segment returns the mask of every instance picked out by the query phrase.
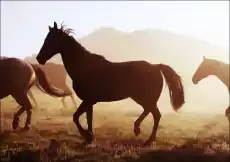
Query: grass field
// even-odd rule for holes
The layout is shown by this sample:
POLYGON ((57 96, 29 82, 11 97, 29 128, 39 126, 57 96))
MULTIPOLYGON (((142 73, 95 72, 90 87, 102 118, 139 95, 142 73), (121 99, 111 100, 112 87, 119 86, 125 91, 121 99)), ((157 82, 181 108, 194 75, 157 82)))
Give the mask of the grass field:
MULTIPOLYGON (((1 101, 1 105, 4 113, 2 120, 4 130, 1 134, 0 149, 1 161, 6 162, 46 162, 50 161, 61 162, 110 162, 114 161, 121 162, 195 162, 199 161, 220 162, 224 162, 229 160, 229 124, 224 114, 217 115, 213 114, 177 113, 164 113, 160 122, 160 127, 158 131, 156 144, 150 147, 141 147, 141 144, 147 139, 151 132, 153 120, 150 114, 141 125, 141 135, 136 138, 133 132, 133 123, 140 114, 142 110, 138 112, 134 111, 130 108, 130 111, 121 111, 112 102, 108 105, 114 105, 109 107, 99 104, 95 106, 94 115, 94 125, 95 141, 93 146, 82 146, 83 138, 80 137, 77 129, 72 120, 72 113, 76 110, 70 102, 70 99, 66 99, 68 108, 63 108, 60 99, 51 97, 37 92, 35 95, 39 103, 39 107, 33 111, 32 128, 27 132, 23 132, 19 130, 15 131, 11 130, 11 125, 13 114, 18 110, 17 105, 13 99, 9 97, 1 101)), ((85 127, 87 126, 84 114, 81 118, 81 124, 85 127)), ((23 126, 26 115, 22 115, 20 125, 23 126)))

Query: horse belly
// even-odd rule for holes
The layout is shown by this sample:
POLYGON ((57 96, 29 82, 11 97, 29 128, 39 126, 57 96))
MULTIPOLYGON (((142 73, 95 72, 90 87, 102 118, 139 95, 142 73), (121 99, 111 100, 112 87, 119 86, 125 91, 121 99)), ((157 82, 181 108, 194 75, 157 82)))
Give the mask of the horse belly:
POLYGON ((160 92, 162 88, 163 80, 156 78, 154 74, 153 76, 141 77, 138 80, 135 76, 135 79, 130 78, 125 80, 120 80, 116 82, 105 83, 103 86, 98 86, 92 91, 92 95, 96 98, 101 102, 119 101, 130 97, 142 95, 147 96, 152 96, 160 92))
POLYGON ((95 98, 97 98, 98 102, 109 102, 122 100, 127 98, 131 96, 125 91, 123 90, 110 90, 112 89, 105 91, 101 90, 96 92, 94 95, 95 98))
POLYGON ((87 84, 89 85, 83 84, 85 85, 75 84, 73 82, 73 88, 77 96, 82 100, 89 100, 97 102, 105 102, 116 101, 124 99, 129 97, 128 93, 121 87, 120 88, 114 84, 113 85, 110 81, 109 85, 108 83, 102 84, 104 83, 96 84, 87 84))
POLYGON ((31 77, 30 72, 26 66, 27 65, 14 58, 10 59, 4 61, 6 62, 2 62, 0 69, 1 70, 0 75, 1 80, 0 81, 0 98, 3 98, 16 92, 16 93, 21 92, 26 89, 27 83, 28 78, 30 78, 31 77))
POLYGON ((148 64, 144 64, 144 67, 135 66, 127 67, 126 68, 122 66, 119 68, 113 68, 98 72, 94 76, 94 72, 91 73, 92 75, 82 77, 83 79, 76 80, 73 84, 73 88, 77 96, 82 100, 93 100, 97 102, 106 102, 122 100, 131 97, 139 95, 145 95, 143 96, 151 95, 157 92, 153 92, 155 89, 156 91, 161 88, 160 84, 162 84, 162 77, 160 71, 156 68, 151 68, 154 66, 149 66, 148 64))

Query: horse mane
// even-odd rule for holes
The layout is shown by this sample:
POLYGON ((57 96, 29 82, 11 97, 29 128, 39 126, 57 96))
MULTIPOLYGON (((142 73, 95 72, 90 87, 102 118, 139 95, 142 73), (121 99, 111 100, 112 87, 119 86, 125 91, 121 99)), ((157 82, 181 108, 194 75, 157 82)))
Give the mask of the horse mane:
POLYGON ((217 63, 225 65, 230 65, 226 63, 219 60, 213 59, 206 59, 210 62, 213 63, 217 63))
POLYGON ((74 34, 74 29, 68 28, 65 29, 66 25, 65 26, 62 22, 60 30, 67 36, 69 36, 67 37, 71 39, 70 40, 74 41, 83 52, 86 52, 91 54, 91 52, 89 51, 83 46, 71 35, 69 34, 74 34))
POLYGON ((60 30, 69 36, 71 35, 69 34, 74 34, 74 30, 70 28, 67 28, 65 29, 66 24, 65 26, 62 22, 60 30))
POLYGON ((60 30, 65 34, 65 37, 66 35, 69 39, 70 40, 76 43, 77 48, 79 48, 79 50, 80 50, 84 53, 91 54, 88 56, 94 56, 92 57, 91 58, 99 60, 104 60, 102 61, 106 60, 104 56, 99 55, 95 53, 93 53, 89 51, 83 46, 71 35, 69 35, 75 33, 73 32, 74 30, 70 28, 66 28, 65 30, 66 25, 62 25, 64 24, 62 22, 60 30))

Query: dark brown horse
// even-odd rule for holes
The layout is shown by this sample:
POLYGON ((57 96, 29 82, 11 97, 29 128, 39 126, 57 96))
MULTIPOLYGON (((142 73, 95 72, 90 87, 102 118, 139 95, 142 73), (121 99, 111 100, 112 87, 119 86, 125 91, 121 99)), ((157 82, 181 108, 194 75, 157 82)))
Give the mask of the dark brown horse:
MULTIPOLYGON (((72 92, 66 83, 66 81, 67 73, 63 65, 61 64, 52 63, 48 63, 44 65, 37 64, 33 64, 40 67, 46 74, 49 78, 53 85, 57 88, 67 91, 72 92)), ((30 91, 29 89, 28 94, 30 97, 35 103, 37 106, 37 101, 35 99, 31 90, 30 91)), ((77 105, 73 95, 73 92, 70 96, 74 105, 77 105)), ((61 101, 62 101, 64 107, 66 107, 65 100, 67 96, 63 96, 61 101)))
POLYGON ((27 94, 29 89, 35 84, 37 84, 37 87, 42 91, 52 96, 61 97, 70 95, 73 92, 69 91, 64 91, 60 89, 58 89, 50 82, 48 77, 46 76, 44 71, 38 66, 34 64, 31 64, 27 62, 17 58, 13 58, 1 57, 0 62, 0 99, 2 99, 10 95, 14 98, 21 107, 19 111, 14 115, 14 118, 12 124, 13 129, 17 128, 19 124, 19 118, 21 114, 25 111, 27 112, 27 116, 25 125, 24 129, 29 129, 30 127, 31 117, 32 111, 32 106, 28 98, 27 94))
POLYGON ((134 132, 136 136, 140 134, 140 124, 149 113, 151 113, 154 119, 154 124, 151 135, 144 145, 148 145, 155 141, 158 127, 161 116, 161 114, 158 108, 157 103, 163 88, 163 75, 169 88, 169 92, 172 106, 175 111, 179 109, 184 103, 184 91, 180 76, 168 65, 160 64, 151 64, 145 61, 115 62, 111 62, 107 60, 102 56, 90 52, 86 49, 71 36, 69 35, 72 29, 63 29, 63 26, 58 30, 56 22, 54 22, 54 28, 49 27, 49 31, 46 37, 43 45, 37 57, 38 63, 43 64, 57 53, 60 53, 66 70, 73 81, 73 88, 79 98, 83 101, 73 116, 73 120, 78 128, 79 132, 85 139, 87 143, 91 143, 93 140, 92 124, 93 114, 93 105, 99 102, 108 102, 122 100, 130 97, 137 103, 143 107, 144 111, 134 123, 134 132), (86 112, 88 126, 88 130, 83 129, 79 122, 79 117, 86 112))

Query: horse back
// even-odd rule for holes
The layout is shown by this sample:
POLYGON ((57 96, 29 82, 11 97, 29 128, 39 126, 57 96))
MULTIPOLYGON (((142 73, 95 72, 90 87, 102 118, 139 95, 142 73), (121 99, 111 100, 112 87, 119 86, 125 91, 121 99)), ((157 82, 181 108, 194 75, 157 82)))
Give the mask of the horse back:
POLYGON ((1 91, 7 92, 10 93, 14 92, 19 91, 25 90, 31 86, 30 84, 32 84, 32 77, 34 74, 33 68, 31 67, 29 63, 20 59, 16 58, 5 58, 0 60, 0 85, 1 91))

